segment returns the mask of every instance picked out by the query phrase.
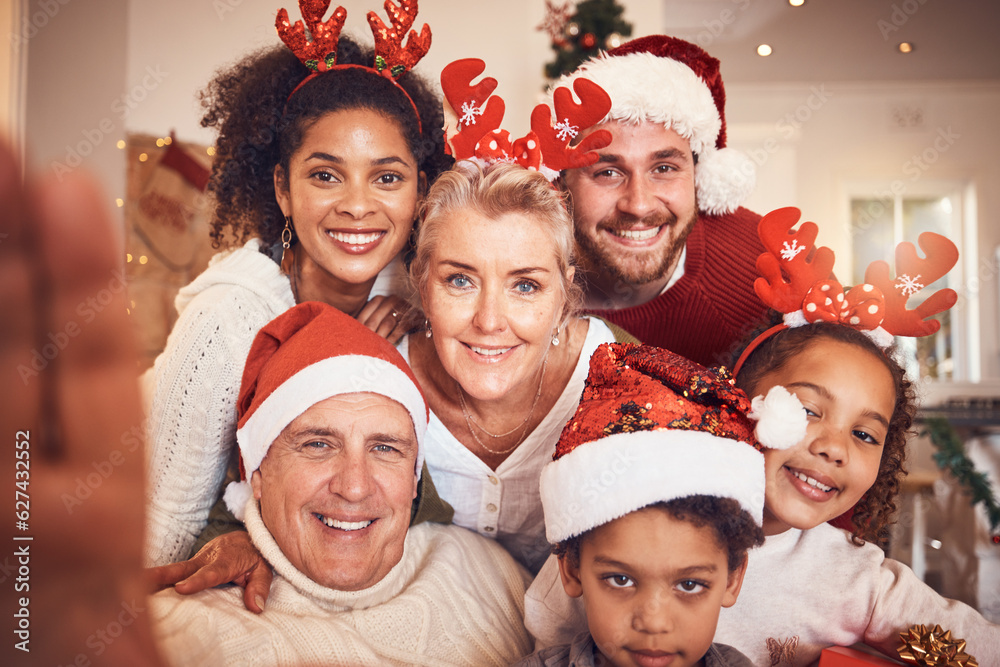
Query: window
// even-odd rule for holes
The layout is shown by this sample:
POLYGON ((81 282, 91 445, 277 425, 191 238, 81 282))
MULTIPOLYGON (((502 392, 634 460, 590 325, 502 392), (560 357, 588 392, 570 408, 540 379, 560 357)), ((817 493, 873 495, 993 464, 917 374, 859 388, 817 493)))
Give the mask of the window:
MULTIPOLYGON (((946 276, 926 285, 908 301, 907 307, 912 310, 937 290, 949 287, 962 293, 962 264, 976 259, 966 256, 972 249, 963 247, 963 236, 974 238, 974 234, 963 234, 966 228, 974 229, 972 187, 961 183, 931 183, 908 184, 903 193, 892 194, 900 189, 895 183, 887 189, 883 184, 867 184, 849 188, 849 199, 852 254, 850 285, 862 283, 867 266, 873 261, 884 260, 893 268, 895 248, 899 242, 908 241, 918 246, 918 254, 924 255, 918 244, 919 234, 928 231, 936 232, 951 239, 959 247, 960 261, 946 276)), ((975 299, 961 299, 954 309, 934 316, 942 325, 935 335, 919 338, 897 337, 897 344, 910 377, 926 381, 978 381, 977 311, 975 299)))

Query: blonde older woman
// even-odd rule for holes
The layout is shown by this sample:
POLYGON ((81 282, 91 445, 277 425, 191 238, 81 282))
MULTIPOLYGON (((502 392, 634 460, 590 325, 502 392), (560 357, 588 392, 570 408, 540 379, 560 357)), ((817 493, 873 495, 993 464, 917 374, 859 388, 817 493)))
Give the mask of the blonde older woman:
POLYGON ((561 430, 576 409, 593 352, 600 343, 615 340, 615 335, 602 320, 575 315, 581 292, 573 279, 573 222, 561 196, 539 172, 502 162, 482 169, 471 162, 461 162, 435 182, 426 199, 410 272, 426 318, 426 330, 410 335, 399 347, 421 384, 432 412, 428 433, 427 464, 439 494, 455 508, 454 523, 496 540, 531 571, 537 571, 548 553, 538 488, 540 468, 550 459, 561 430))

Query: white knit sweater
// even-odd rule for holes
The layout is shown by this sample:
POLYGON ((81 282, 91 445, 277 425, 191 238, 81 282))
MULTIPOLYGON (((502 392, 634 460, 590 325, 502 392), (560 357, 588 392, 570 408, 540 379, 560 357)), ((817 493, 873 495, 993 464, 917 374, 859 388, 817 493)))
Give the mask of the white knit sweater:
POLYGON ((507 666, 531 651, 530 639, 523 625, 523 595, 529 576, 500 546, 460 527, 428 523, 409 528, 401 561, 378 583, 363 591, 343 592, 321 587, 292 566, 282 554, 260 519, 257 503, 249 503, 246 523, 252 539, 277 572, 264 613, 258 616, 244 609, 240 587, 213 589, 185 597, 169 589, 151 597, 150 604, 158 642, 170 664, 186 667, 232 665, 249 666, 296 665, 432 665, 507 666))
POLYGON ((147 406, 147 533, 144 554, 145 566, 162 565, 187 558, 196 539, 205 526, 209 512, 220 493, 230 454, 235 445, 236 405, 243 369, 252 341, 261 327, 295 304, 288 278, 281 273, 277 264, 259 251, 260 241, 255 238, 239 249, 216 255, 202 274, 179 292, 175 303, 180 314, 163 351, 143 380, 147 406))
MULTIPOLYGON (((901 563, 884 557, 882 550, 872 544, 856 547, 846 532, 825 524, 806 531, 790 530, 767 538, 763 547, 751 551, 746 576, 736 605, 721 612, 714 641, 733 646, 760 667, 809 665, 818 659, 823 648, 864 642, 894 657, 900 633, 915 624, 938 625, 952 630, 952 637, 967 639, 967 650, 982 665, 1000 665, 1000 626, 990 623, 968 605, 941 597, 901 563)), ((525 623, 540 647, 569 642, 587 623, 579 600, 567 597, 561 584, 554 556, 549 559, 530 587, 525 600, 525 623)))

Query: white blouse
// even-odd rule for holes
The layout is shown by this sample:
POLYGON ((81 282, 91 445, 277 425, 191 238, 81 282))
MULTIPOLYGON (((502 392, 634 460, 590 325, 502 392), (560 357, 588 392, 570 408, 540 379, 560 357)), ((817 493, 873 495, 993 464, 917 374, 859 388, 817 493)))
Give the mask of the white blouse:
MULTIPOLYGON (((588 372, 590 357, 601 343, 614 342, 614 335, 602 320, 586 318, 589 322, 588 331, 573 374, 553 408, 517 449, 494 471, 449 432, 432 411, 425 441, 425 458, 438 494, 455 509, 454 523, 498 542, 534 575, 538 571, 551 551, 545 536, 544 520, 539 491, 539 478, 542 467, 551 459, 563 427, 576 411, 588 372)), ((399 350, 408 363, 408 340, 399 344, 399 350)))

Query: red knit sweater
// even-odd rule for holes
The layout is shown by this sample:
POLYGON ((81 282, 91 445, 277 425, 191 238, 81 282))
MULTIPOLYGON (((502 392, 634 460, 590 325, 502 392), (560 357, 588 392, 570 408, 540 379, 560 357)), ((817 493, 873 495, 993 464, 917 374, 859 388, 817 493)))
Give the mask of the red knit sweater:
POLYGON ((651 301, 632 307, 615 310, 596 310, 591 312, 624 328, 645 343, 663 347, 705 365, 729 363, 728 357, 734 346, 764 318, 767 309, 754 292, 753 283, 758 276, 755 266, 756 259, 764 250, 756 233, 760 215, 741 207, 733 213, 717 216, 701 215, 687 239, 684 274, 671 288, 651 301))

